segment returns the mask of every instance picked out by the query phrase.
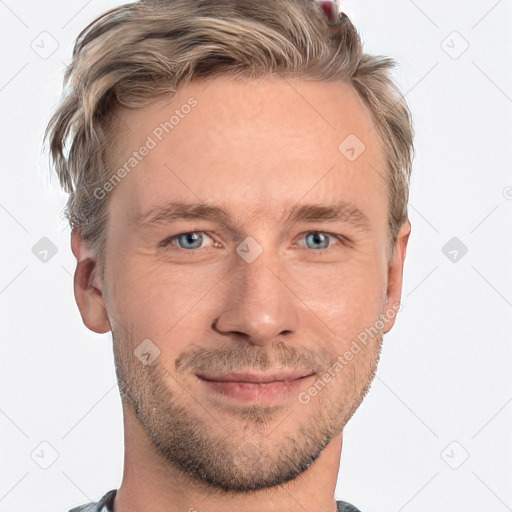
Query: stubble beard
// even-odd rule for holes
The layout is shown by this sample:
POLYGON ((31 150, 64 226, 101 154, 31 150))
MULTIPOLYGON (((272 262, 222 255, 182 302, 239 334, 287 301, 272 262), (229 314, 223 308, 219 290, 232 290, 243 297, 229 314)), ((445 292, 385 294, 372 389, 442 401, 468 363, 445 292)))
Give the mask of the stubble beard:
POLYGON ((371 386, 379 361, 383 338, 382 330, 336 376, 329 384, 306 404, 293 404, 293 410, 287 410, 286 404, 271 406, 260 405, 248 407, 234 406, 226 408, 225 421, 218 420, 218 408, 214 412, 209 403, 203 405, 160 364, 158 358, 151 366, 144 366, 126 347, 134 347, 127 339, 119 339, 113 332, 117 377, 125 414, 133 416, 139 421, 161 460, 189 475, 197 484, 210 494, 236 494, 268 490, 297 478, 310 467, 333 438, 341 434, 346 424, 360 405, 371 386), (292 415, 294 410, 303 415, 295 420, 292 415))

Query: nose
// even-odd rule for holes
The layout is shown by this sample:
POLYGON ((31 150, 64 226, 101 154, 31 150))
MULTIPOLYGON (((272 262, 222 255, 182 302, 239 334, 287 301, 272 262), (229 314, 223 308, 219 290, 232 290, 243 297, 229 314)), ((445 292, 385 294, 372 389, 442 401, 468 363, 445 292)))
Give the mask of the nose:
POLYGON ((221 313, 214 322, 212 328, 223 335, 245 339, 250 344, 263 346, 271 343, 279 336, 289 336, 297 331, 300 302, 293 292, 286 274, 273 260, 272 265, 265 252, 254 261, 249 263, 242 258, 237 258, 227 283, 224 303, 221 306, 221 313))

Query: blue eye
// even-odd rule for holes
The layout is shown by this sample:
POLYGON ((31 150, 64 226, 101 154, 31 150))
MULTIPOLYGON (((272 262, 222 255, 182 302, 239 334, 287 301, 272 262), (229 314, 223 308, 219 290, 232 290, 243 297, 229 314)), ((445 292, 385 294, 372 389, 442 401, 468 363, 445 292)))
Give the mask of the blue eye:
POLYGON ((170 237, 162 242, 161 241, 161 245, 165 246, 170 245, 177 245, 179 249, 192 250, 201 248, 204 238, 203 234, 209 238, 204 232, 200 231, 194 231, 192 232, 184 233, 170 237))
POLYGON ((325 249, 329 247, 330 238, 327 234, 318 232, 311 232, 306 235, 306 241, 310 240, 313 247, 307 244, 308 248, 317 249, 325 249))
POLYGON ((203 238, 202 235, 196 232, 187 233, 188 234, 179 235, 177 239, 181 247, 185 249, 194 249, 199 248, 202 243, 203 238))
MULTIPOLYGON (((210 247, 217 247, 221 244, 213 241, 209 235, 202 231, 193 231, 172 236, 164 240, 159 244, 162 246, 174 246, 178 249, 192 251, 203 249, 207 249, 210 247), (203 242, 208 242, 208 238, 213 244, 203 246, 203 242)), ((333 242, 338 242, 345 246, 347 240, 342 236, 324 232, 315 231, 311 231, 300 235, 306 242, 305 248, 312 249, 316 252, 321 252, 329 249, 333 244, 333 242)), ((305 247, 301 243, 299 247, 305 247)))

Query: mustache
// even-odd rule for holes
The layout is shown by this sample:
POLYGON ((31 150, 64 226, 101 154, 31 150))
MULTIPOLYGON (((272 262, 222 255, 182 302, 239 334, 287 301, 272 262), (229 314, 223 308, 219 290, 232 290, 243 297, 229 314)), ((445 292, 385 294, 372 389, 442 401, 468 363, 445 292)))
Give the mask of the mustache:
POLYGON ((219 373, 233 372, 241 369, 257 371, 264 371, 277 368, 294 369, 307 369, 316 373, 328 367, 336 357, 324 348, 313 351, 298 347, 282 342, 277 342, 269 347, 251 346, 241 344, 215 347, 215 348, 194 347, 181 354, 175 361, 176 373, 200 373, 208 371, 219 373))

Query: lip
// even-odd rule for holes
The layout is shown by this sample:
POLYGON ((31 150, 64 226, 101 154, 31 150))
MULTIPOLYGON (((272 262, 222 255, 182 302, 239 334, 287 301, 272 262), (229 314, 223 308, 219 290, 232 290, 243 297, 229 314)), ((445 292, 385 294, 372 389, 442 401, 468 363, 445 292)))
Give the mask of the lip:
POLYGON ((269 372, 238 372, 219 375, 196 375, 208 397, 247 403, 253 403, 266 404, 282 402, 298 394, 301 388, 315 376, 313 372, 301 370, 281 370, 269 372))
POLYGON ((307 370, 275 370, 277 371, 261 372, 235 372, 217 375, 211 374, 204 374, 198 375, 199 378, 204 380, 216 382, 228 382, 251 383, 287 382, 293 381, 313 374, 314 372, 307 370))

